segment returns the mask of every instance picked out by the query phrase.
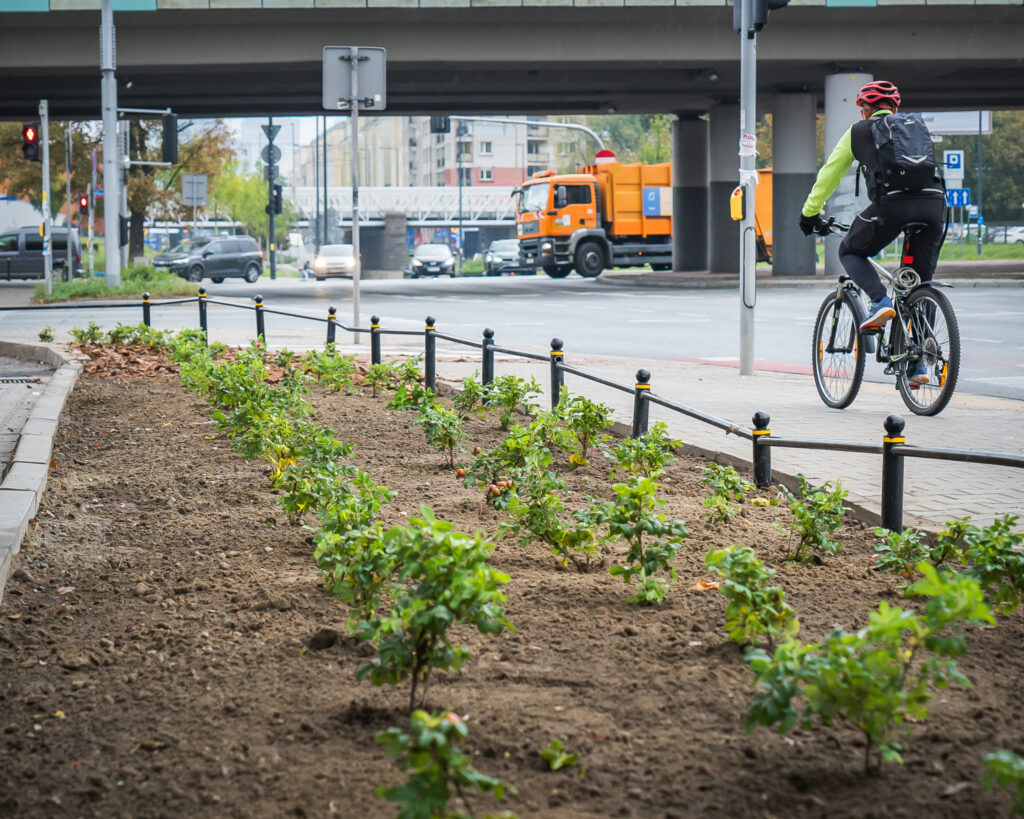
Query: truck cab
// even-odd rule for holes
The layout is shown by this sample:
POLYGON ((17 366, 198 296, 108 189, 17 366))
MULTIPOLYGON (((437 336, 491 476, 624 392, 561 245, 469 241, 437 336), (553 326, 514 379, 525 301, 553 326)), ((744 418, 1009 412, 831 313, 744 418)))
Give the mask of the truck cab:
POLYGON ((535 175, 536 179, 524 184, 517 208, 517 233, 520 243, 521 258, 524 264, 542 267, 549 276, 561 279, 573 270, 573 253, 581 235, 595 233, 604 236, 599 217, 597 182, 592 176, 581 174, 558 175, 552 170, 535 175))

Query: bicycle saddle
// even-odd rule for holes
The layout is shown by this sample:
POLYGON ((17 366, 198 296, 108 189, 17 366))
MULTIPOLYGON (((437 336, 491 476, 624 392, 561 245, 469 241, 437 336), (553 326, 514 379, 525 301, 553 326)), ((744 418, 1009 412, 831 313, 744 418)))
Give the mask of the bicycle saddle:
POLYGON ((923 230, 929 227, 928 223, 920 222, 910 222, 903 224, 901 231, 909 235, 923 230))

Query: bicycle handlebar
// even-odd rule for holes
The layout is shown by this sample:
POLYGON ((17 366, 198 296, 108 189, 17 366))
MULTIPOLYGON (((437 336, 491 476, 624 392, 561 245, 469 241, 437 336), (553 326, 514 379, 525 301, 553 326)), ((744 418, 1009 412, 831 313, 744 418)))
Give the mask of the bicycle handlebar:
POLYGON ((814 231, 817 234, 822 236, 835 235, 848 231, 850 226, 845 224, 839 223, 834 217, 830 217, 822 226, 814 231))

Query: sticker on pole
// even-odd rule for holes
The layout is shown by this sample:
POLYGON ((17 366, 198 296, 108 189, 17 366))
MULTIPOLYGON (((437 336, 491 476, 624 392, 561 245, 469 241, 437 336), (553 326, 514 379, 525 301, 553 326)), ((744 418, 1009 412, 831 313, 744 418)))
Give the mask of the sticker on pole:
POLYGON ((757 156, 756 143, 756 134, 744 133, 739 140, 739 156, 744 157, 753 156, 757 156))

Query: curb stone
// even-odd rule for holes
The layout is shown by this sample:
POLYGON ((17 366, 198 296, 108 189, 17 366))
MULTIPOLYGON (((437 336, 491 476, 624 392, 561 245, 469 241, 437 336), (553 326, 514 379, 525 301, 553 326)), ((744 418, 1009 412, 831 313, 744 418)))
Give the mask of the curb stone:
POLYGON ((14 555, 18 552, 29 523, 35 515, 47 482, 50 458, 61 412, 68 396, 76 383, 82 368, 81 363, 56 346, 31 344, 0 340, 0 355, 45 363, 55 367, 43 394, 32 409, 22 429, 14 456, 0 486, 0 603, 2 603, 6 582, 13 570, 14 555))

